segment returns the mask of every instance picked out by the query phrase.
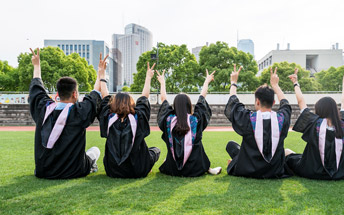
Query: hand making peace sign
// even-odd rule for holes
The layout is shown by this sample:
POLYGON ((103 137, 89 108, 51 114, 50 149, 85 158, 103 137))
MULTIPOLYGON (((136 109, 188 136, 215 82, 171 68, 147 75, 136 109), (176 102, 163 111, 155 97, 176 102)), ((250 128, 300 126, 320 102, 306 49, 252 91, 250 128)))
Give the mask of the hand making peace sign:
POLYGON ((277 74, 277 67, 275 67, 275 71, 273 73, 273 69, 271 66, 270 71, 271 78, 270 76, 270 82, 271 86, 277 86, 279 82, 279 78, 277 74))
POLYGON ((234 71, 232 71, 231 76, 231 83, 237 83, 239 75, 239 74, 243 67, 241 65, 238 71, 236 71, 236 64, 234 64, 234 71))
POLYGON ((157 77, 157 78, 159 82, 161 85, 164 84, 165 84, 165 71, 164 69, 161 75, 156 69, 157 77))
POLYGON ((37 54, 35 54, 35 53, 30 47, 31 52, 33 56, 32 57, 32 62, 33 66, 39 66, 40 64, 40 63, 39 48, 35 49, 37 50, 37 54))
POLYGON ((210 83, 212 81, 214 81, 214 73, 217 71, 213 71, 209 76, 209 73, 207 69, 206 70, 206 77, 205 82, 210 83))
POLYGON ((293 84, 297 83, 298 79, 297 78, 298 68, 295 68, 294 73, 294 74, 288 76, 292 82, 293 84))
POLYGON ((155 62, 151 68, 149 62, 147 62, 147 70, 146 77, 149 77, 150 79, 153 78, 154 74, 154 72, 155 62))

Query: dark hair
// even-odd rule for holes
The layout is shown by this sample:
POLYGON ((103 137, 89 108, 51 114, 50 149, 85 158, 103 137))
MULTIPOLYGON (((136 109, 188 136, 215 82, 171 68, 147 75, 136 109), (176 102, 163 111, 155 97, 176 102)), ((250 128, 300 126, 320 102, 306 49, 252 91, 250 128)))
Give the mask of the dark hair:
POLYGON ((135 114, 135 109, 134 111, 135 105, 135 103, 132 97, 127 93, 117 93, 116 96, 112 96, 109 102, 111 112, 117 114, 119 118, 121 118, 125 117, 129 114, 135 114))
POLYGON ((271 88, 266 84, 257 88, 257 90, 255 92, 255 98, 260 100, 261 106, 269 108, 271 108, 273 104, 274 100, 274 92, 272 88, 271 88))
POLYGON ((176 130, 177 134, 182 136, 183 135, 187 134, 190 129, 187 122, 187 114, 192 114, 192 106, 190 98, 185 94, 178 94, 175 98, 173 103, 173 107, 177 118, 178 119, 175 128, 175 132, 176 130))
POLYGON ((340 116, 336 102, 330 97, 324 97, 322 98, 316 102, 315 107, 315 113, 321 118, 326 118, 330 119, 332 124, 335 128, 335 133, 336 138, 342 138, 343 136, 342 123, 340 117, 340 116))
POLYGON ((73 92, 77 90, 77 82, 74 78, 68 77, 61 77, 57 82, 56 86, 58 94, 61 100, 67 100, 72 97, 73 92))

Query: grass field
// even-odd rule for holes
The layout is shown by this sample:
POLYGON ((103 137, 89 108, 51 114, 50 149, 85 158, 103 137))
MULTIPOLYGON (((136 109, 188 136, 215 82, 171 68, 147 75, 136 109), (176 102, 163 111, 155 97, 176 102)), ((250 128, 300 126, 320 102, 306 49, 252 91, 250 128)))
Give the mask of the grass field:
MULTIPOLYGON (((34 132, 0 132, 0 214, 343 214, 344 181, 321 181, 311 180, 295 177, 279 180, 259 180, 228 176, 225 170, 229 157, 225 151, 226 142, 231 139, 240 142, 241 138, 235 132, 205 132, 203 140, 205 149, 211 161, 212 167, 221 166, 224 171, 218 176, 207 175, 196 178, 182 178, 167 176, 159 173, 158 168, 162 163, 166 154, 166 147, 160 137, 162 132, 153 132, 146 140, 149 146, 157 146, 163 150, 160 159, 147 178, 139 179, 113 179, 106 176, 102 162, 103 153, 98 163, 99 171, 84 178, 69 180, 50 180, 38 179, 33 175, 34 167, 34 159, 33 146, 34 132)), ((300 138, 300 134, 291 131, 286 141, 286 146, 298 152, 302 152, 305 145, 300 138)), ((87 148, 96 145, 104 152, 104 139, 99 138, 99 132, 87 132, 87 148)))

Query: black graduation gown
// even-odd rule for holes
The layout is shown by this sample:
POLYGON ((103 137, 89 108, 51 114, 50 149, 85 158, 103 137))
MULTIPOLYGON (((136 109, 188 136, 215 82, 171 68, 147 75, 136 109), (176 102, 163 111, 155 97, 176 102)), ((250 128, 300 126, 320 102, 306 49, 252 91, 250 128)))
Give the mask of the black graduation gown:
MULTIPOLYGON (((344 171, 343 152, 340 161, 338 170, 337 172, 335 149, 335 135, 334 131, 326 130, 325 153, 324 160, 326 168, 322 164, 320 155, 319 146, 319 138, 317 129, 319 129, 319 121, 321 118, 317 115, 313 113, 307 108, 306 108, 299 117, 293 128, 293 130, 303 133, 302 138, 307 144, 304 150, 303 154, 294 154, 288 155, 286 160, 289 167, 296 175, 303 177, 312 179, 335 180, 344 179, 344 171)), ((344 124, 344 112, 341 111, 341 117, 344 124)))
MULTIPOLYGON (((252 124, 250 118, 252 111, 245 108, 244 104, 240 103, 236 95, 230 97, 225 109, 225 116, 231 121, 233 128, 236 132, 238 134, 243 137, 239 154, 233 158, 227 169, 228 174, 231 175, 248 177, 259 178, 279 178, 286 177, 290 175, 287 171, 285 161, 284 144, 284 140, 287 136, 290 123, 291 111, 291 107, 286 99, 280 100, 280 106, 276 114, 283 114, 284 119, 280 133, 280 139, 274 156, 268 163, 263 157, 258 148, 255 138, 252 124)), ((263 153, 266 158, 271 158, 271 120, 269 119, 263 121, 263 153)))
MULTIPOLYGON (((167 129, 167 120, 169 116, 175 114, 173 109, 166 99, 160 107, 157 118, 159 127, 163 133, 161 138, 165 141, 168 150, 166 159, 163 164, 159 167, 160 172, 169 175, 176 176, 193 177, 200 176, 207 172, 210 166, 210 162, 204 150, 202 143, 202 132, 207 126, 212 115, 211 110, 207 102, 203 96, 200 96, 196 105, 195 106, 193 116, 197 118, 196 136, 193 142, 193 146, 192 151, 189 157, 184 166, 180 170, 180 159, 183 160, 183 153, 179 158, 176 158, 177 162, 173 159, 171 150, 169 146, 170 145, 169 140, 167 129)), ((173 146, 176 147, 177 146, 179 141, 182 148, 184 147, 184 138, 177 135, 172 130, 172 135, 177 138, 173 138, 173 146)))
POLYGON ((86 128, 93 123, 100 105, 101 99, 100 95, 97 92, 93 91, 88 95, 85 96, 82 102, 78 102, 71 106, 65 126, 59 138, 52 149, 44 147, 42 136, 49 136, 52 128, 55 123, 57 118, 61 112, 61 110, 54 110, 50 116, 47 119, 43 127, 42 124, 47 106, 54 101, 46 94, 41 78, 34 78, 31 82, 29 96, 30 111, 33 119, 36 123, 35 138, 35 175, 40 178, 55 179, 64 179, 82 177, 89 174, 92 162, 85 152, 86 136, 86 128))
POLYGON ((137 121, 137 128, 133 146, 131 149, 133 135, 128 117, 124 118, 123 124, 119 118, 115 123, 113 123, 109 130, 109 135, 107 135, 108 121, 109 123, 110 108, 108 104, 111 96, 108 96, 103 99, 99 116, 100 127, 101 133, 101 137, 107 138, 106 142, 104 159, 103 159, 105 170, 108 176, 116 178, 136 178, 145 177, 151 170, 154 164, 154 161, 151 157, 146 143, 144 139, 146 137, 150 134, 150 128, 149 124, 150 114, 150 104, 148 98, 142 96, 136 101, 135 113, 137 121))

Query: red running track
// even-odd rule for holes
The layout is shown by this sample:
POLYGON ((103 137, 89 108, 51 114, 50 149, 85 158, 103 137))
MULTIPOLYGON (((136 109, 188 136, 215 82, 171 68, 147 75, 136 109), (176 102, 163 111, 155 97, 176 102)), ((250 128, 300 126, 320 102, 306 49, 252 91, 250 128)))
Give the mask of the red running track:
MULTIPOLYGON (((35 131, 35 126, 0 126, 0 131, 35 131)), ((214 126, 208 126, 206 129, 206 131, 234 131, 232 127, 228 127, 220 126, 216 127, 214 126)), ((99 131, 99 127, 97 126, 91 126, 87 128, 87 131, 99 131)), ((160 131, 159 127, 155 126, 151 126, 151 131, 160 131)))

